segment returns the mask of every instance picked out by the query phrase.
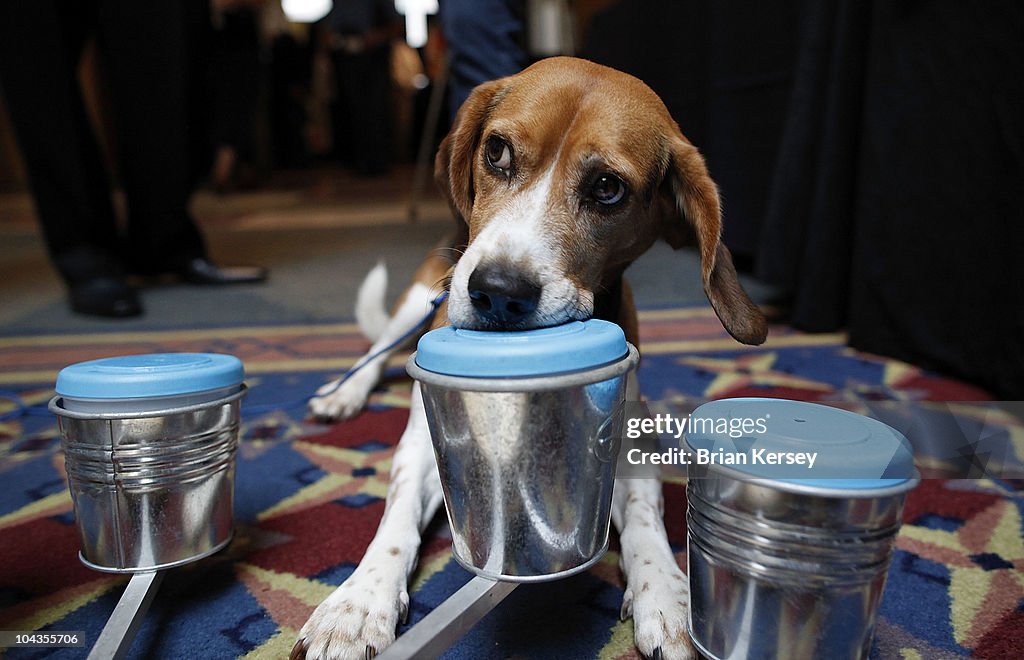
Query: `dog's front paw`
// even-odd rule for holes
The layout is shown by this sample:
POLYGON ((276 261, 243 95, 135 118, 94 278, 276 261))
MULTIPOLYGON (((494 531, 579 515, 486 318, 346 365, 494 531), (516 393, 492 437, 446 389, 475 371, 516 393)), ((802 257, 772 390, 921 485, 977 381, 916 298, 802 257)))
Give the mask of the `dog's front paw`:
POLYGON ((311 660, 369 659, 394 642, 397 624, 405 621, 408 615, 409 597, 404 586, 388 586, 385 580, 378 582, 372 574, 354 574, 319 605, 302 628, 291 654, 292 660, 303 658, 311 660))
POLYGON ((666 660, 689 659, 696 657, 687 632, 689 594, 685 574, 675 565, 659 567, 649 562, 634 569, 634 575, 629 577, 620 615, 623 620, 632 616, 634 623, 634 633, 636 648, 647 658, 666 660))
POLYGON ((360 371, 355 373, 340 385, 335 380, 318 389, 315 396, 309 401, 309 409, 311 414, 318 419, 333 420, 344 420, 353 417, 362 411, 376 382, 376 378, 365 372, 360 371))

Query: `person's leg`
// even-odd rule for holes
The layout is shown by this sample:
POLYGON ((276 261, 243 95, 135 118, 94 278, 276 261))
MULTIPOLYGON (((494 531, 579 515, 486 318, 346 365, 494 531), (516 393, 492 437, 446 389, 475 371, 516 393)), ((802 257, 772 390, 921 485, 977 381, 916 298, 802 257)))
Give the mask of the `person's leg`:
POLYGON ((355 166, 354 145, 354 120, 352 113, 353 98, 360 90, 352 88, 354 77, 351 71, 352 56, 341 50, 330 50, 331 74, 329 84, 333 85, 330 99, 331 156, 344 167, 351 167, 355 166))
POLYGON ((206 255, 202 238, 188 211, 188 202, 197 176, 194 156, 197 143, 204 140, 202 125, 197 125, 192 96, 202 89, 192 60, 203 46, 201 40, 209 19, 206 0, 156 0, 148 3, 135 0, 101 0, 99 15, 100 44, 110 83, 117 131, 120 174, 129 209, 125 258, 136 272, 176 270, 192 259, 206 255))
POLYGON ((516 73, 527 65, 528 57, 523 46, 524 13, 522 0, 445 0, 441 6, 440 16, 450 55, 450 110, 453 117, 474 87, 484 82, 516 73))
POLYGON ((346 57, 347 66, 344 82, 347 87, 345 94, 348 103, 351 126, 353 164, 357 173, 366 176, 385 175, 392 165, 392 143, 390 63, 390 48, 384 48, 346 57))
POLYGON ((215 153, 209 179, 218 189, 224 189, 238 182, 238 174, 247 165, 253 165, 254 137, 257 109, 260 104, 262 77, 257 10, 244 7, 222 12, 218 29, 211 31, 210 52, 205 80, 210 118, 208 143, 215 153))
POLYGON ((258 282, 267 278, 264 268, 219 268, 208 260, 203 238, 188 209, 190 195, 209 163, 205 124, 208 109, 202 101, 203 71, 210 27, 208 0, 155 0, 147 3, 134 0, 101 0, 99 27, 102 48, 109 69, 118 135, 122 181, 128 204, 128 222, 125 259, 132 271, 145 275, 170 273, 196 284, 225 284, 258 282))
POLYGON ((118 234, 106 167, 84 105, 78 79, 79 55, 95 21, 95 4, 84 0, 14 0, 0 3, 0 81, 9 115, 22 153, 47 249, 57 270, 69 287, 72 308, 78 312, 108 316, 129 316, 142 312, 134 293, 126 286, 117 256, 118 234))
POLYGON ((88 19, 83 7, 73 7, 73 0, 20 0, 0 3, 0 80, 9 114, 22 152, 47 246, 58 268, 67 280, 89 275, 86 255, 93 252, 96 260, 111 262, 103 256, 116 241, 116 225, 107 176, 100 150, 86 114, 77 75, 80 51, 86 34, 74 24, 88 19))

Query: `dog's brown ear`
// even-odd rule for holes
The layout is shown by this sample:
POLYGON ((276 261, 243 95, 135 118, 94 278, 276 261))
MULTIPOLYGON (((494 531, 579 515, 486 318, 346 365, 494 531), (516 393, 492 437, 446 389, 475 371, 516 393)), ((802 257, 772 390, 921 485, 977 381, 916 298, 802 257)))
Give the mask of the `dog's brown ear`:
POLYGON ((698 150, 678 133, 672 137, 670 148, 670 161, 667 177, 675 209, 664 221, 663 234, 666 241, 676 249, 696 242, 700 255, 704 290, 714 310, 728 332, 741 343, 756 345, 763 343, 767 335, 767 323, 763 315, 749 298, 740 283, 729 251, 721 241, 721 215, 720 200, 717 187, 708 174, 704 160, 698 150))
POLYGON ((435 159, 435 181, 446 196, 453 211, 461 220, 468 221, 473 202, 473 157, 480 140, 483 123, 490 112, 499 92, 504 86, 503 79, 482 84, 474 89, 458 111, 451 130, 441 143, 435 159))

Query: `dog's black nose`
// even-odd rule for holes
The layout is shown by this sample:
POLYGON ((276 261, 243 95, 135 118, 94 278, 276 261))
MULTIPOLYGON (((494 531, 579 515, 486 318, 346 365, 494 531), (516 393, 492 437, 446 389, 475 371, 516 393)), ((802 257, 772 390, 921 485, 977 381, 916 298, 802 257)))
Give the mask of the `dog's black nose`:
POLYGON ((536 310, 541 296, 541 287, 533 281, 525 277, 518 270, 492 266, 478 266, 470 276, 468 283, 468 293, 473 306, 484 319, 503 325, 512 325, 522 321, 536 310))

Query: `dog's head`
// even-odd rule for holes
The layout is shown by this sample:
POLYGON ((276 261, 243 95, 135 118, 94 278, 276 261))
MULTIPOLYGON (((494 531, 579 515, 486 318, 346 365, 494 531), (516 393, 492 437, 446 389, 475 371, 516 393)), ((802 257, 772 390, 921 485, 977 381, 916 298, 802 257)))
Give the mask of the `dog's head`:
POLYGON ((635 77, 589 62, 570 58, 550 58, 518 74, 478 86, 460 110, 437 155, 435 175, 457 215, 468 224, 469 244, 453 271, 448 306, 449 320, 457 327, 484 329, 530 329, 591 317, 596 297, 617 283, 624 269, 661 237, 677 248, 695 244, 700 251, 704 290, 728 332, 743 343, 761 344, 766 334, 765 320, 740 286, 728 250, 720 243, 721 217, 718 192, 697 149, 687 141, 656 94, 635 77))

